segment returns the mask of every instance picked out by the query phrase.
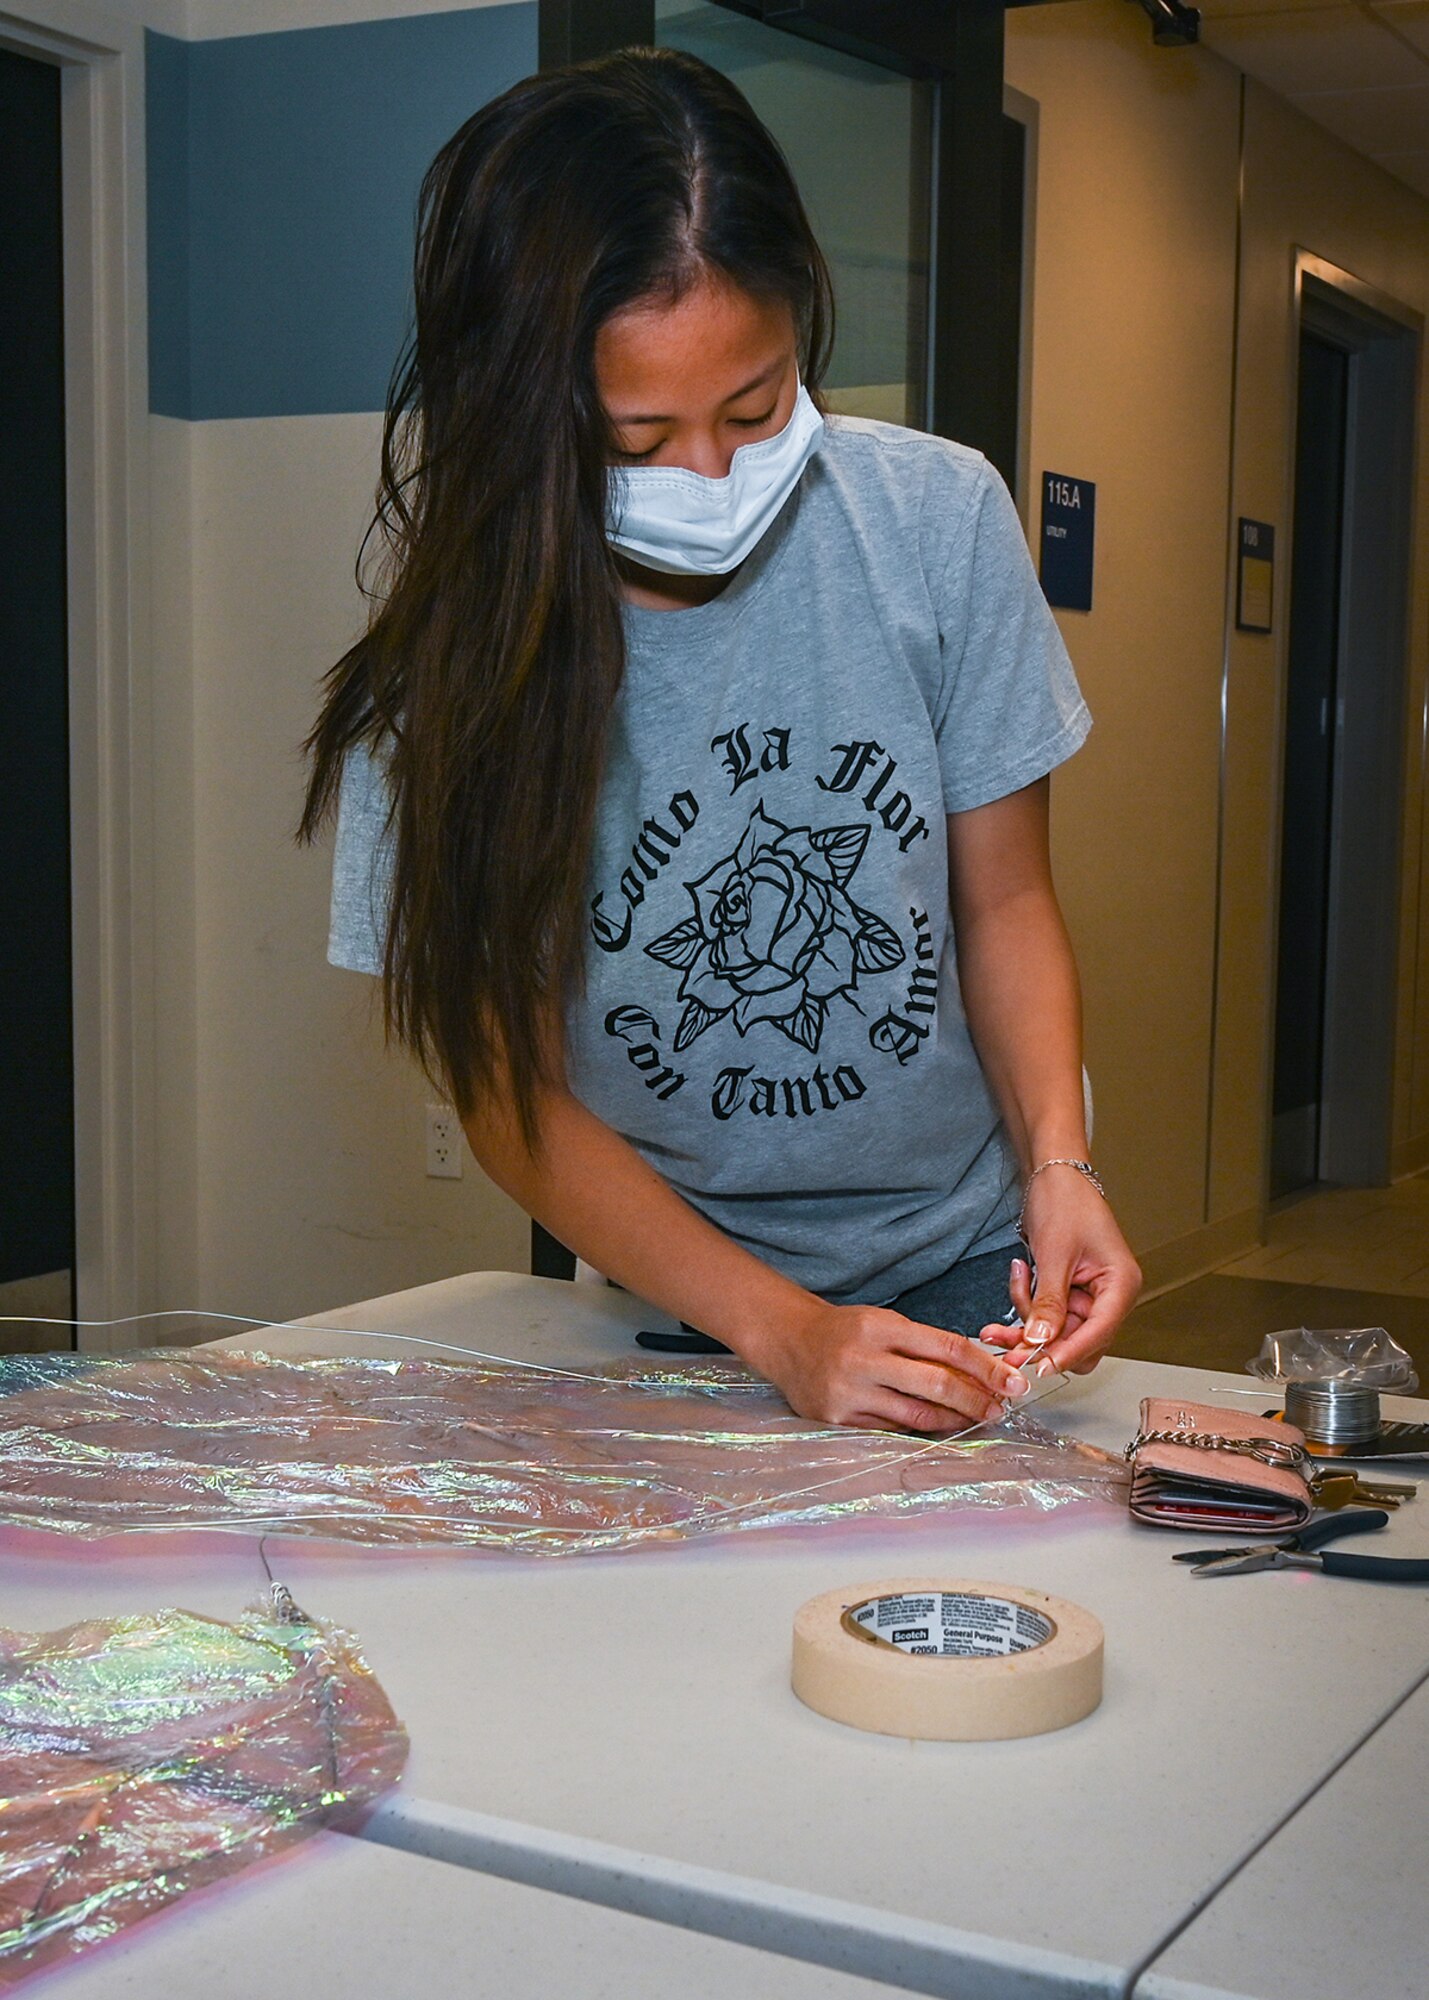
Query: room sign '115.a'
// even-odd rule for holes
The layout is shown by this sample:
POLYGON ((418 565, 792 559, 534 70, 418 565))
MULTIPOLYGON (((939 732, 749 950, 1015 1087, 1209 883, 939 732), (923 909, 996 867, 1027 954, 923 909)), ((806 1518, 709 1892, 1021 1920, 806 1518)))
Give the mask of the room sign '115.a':
POLYGON ((1040 579, 1049 605, 1088 612, 1092 606, 1094 531, 1096 483, 1051 472, 1043 473, 1040 579))

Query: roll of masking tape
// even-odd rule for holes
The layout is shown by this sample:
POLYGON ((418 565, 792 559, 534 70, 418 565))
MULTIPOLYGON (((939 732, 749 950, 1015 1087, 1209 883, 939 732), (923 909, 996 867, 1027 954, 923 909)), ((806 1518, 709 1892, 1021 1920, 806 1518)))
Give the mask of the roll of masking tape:
POLYGON ((919 1578, 894 1580, 826 1593, 805 1603, 796 1615, 793 1640, 792 1689, 807 1706, 834 1720, 869 1731, 924 1740, 987 1741, 1029 1736, 1065 1727, 1091 1713, 1101 1701, 1104 1636, 1098 1619, 1075 1604, 1035 1590, 980 1581, 919 1578))

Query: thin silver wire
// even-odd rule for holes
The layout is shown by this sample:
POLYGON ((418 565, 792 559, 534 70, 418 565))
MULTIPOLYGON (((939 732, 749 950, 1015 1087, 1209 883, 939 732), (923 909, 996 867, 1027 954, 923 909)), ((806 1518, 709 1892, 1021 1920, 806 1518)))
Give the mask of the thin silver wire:
MULTIPOLYGON (((106 1328, 171 1317, 213 1319, 249 1327, 285 1331, 307 1330, 352 1337, 392 1340, 456 1354, 468 1360, 480 1359, 505 1367, 517 1367, 557 1377, 608 1386, 610 1378, 558 1366, 494 1354, 425 1337, 388 1331, 336 1326, 293 1320, 278 1322, 254 1316, 229 1314, 210 1309, 166 1309, 101 1319, 63 1319, 30 1314, 0 1315, 0 1323, 9 1322, 95 1328, 106 1328)), ((625 1386, 658 1389, 661 1385, 636 1381, 625 1386)), ((1029 1343, 1038 1354, 1048 1342, 1029 1343)), ((846 1426, 849 1430, 862 1431, 875 1427, 846 1426)), ((1016 1407, 1031 1407, 1023 1398, 1016 1407)), ((982 1428, 981 1421, 972 1429, 982 1428)))
POLYGON ((502 1356, 425 1337, 388 1331, 335 1326, 294 1320, 279 1322, 255 1316, 230 1314, 208 1309, 167 1309, 118 1316, 110 1319, 66 1319, 30 1314, 0 1315, 0 1323, 10 1322, 93 1328, 106 1328, 165 1318, 212 1319, 249 1327, 276 1330, 308 1330, 324 1333, 391 1340, 457 1354, 469 1360, 480 1359, 574 1380, 602 1383, 607 1379, 562 1367, 502 1356))

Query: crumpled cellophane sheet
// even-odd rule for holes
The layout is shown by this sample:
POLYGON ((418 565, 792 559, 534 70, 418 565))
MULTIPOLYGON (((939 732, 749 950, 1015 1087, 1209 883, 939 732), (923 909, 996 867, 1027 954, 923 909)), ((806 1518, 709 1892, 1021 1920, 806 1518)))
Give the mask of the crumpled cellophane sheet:
POLYGON ((1043 1509, 1090 1498, 1122 1500, 1129 1475, 1120 1459, 1053 1433, 1027 1414, 946 1444, 803 1421, 770 1386, 746 1370, 703 1363, 662 1368, 630 1362, 574 1378, 504 1363, 275 1358, 260 1353, 212 1349, 146 1352, 104 1360, 67 1354, 0 1357, 0 1521, 85 1535, 172 1528, 258 1529, 390 1545, 453 1544, 524 1553, 608 1550, 722 1531, 959 1508, 1029 1505, 1043 1509))
POLYGON ((44 1635, 0 1630, 0 1991, 34 1971, 85 1950, 193 1888, 238 1870, 323 1825, 347 1823, 397 1780, 407 1757, 407 1737, 349 1635, 308 1618, 279 1587, 231 1624, 172 1609, 86 1622, 44 1635))

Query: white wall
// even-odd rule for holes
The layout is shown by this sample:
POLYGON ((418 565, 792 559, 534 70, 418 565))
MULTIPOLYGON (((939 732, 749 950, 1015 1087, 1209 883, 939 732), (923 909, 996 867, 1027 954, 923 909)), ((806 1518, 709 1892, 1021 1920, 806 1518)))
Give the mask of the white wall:
POLYGON ((316 713, 318 677, 362 628, 362 606, 351 571, 375 484, 380 417, 360 415, 202 422, 153 418, 155 479, 169 530, 157 538, 156 603, 167 606, 156 665, 165 691, 156 845, 164 866, 161 1026, 164 1302, 280 1316, 311 1311, 473 1268, 528 1268, 528 1223, 470 1161, 460 1183, 425 1177, 423 1106, 434 1094, 407 1058, 383 1047, 376 981, 325 963, 330 848, 298 849, 291 838, 303 791, 298 745, 316 713))

